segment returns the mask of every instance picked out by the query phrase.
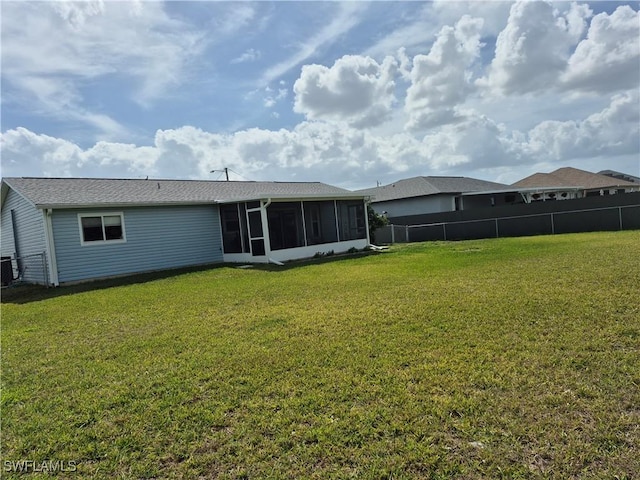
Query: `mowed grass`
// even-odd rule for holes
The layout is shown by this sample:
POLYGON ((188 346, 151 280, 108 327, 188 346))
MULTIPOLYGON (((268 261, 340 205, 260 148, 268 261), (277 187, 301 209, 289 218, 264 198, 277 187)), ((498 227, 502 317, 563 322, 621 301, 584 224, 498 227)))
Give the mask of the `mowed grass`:
POLYGON ((2 462, 23 460, 76 462, 78 471, 59 474, 57 478, 319 478, 407 479, 554 478, 632 479, 640 476, 640 231, 398 245, 386 253, 285 268, 242 269, 223 267, 90 291, 71 287, 10 300, 2 305, 2 462))

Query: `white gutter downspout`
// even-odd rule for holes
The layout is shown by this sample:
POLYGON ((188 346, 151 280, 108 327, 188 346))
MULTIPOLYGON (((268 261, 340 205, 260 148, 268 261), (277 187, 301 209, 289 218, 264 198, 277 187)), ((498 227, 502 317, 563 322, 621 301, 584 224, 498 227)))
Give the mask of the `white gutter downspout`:
POLYGON ((52 209, 48 208, 48 209, 43 210, 44 230, 45 236, 45 245, 47 257, 47 266, 49 270, 49 282, 54 286, 59 286, 59 282, 57 266, 57 261, 55 251, 55 246, 53 236, 52 217, 52 209))

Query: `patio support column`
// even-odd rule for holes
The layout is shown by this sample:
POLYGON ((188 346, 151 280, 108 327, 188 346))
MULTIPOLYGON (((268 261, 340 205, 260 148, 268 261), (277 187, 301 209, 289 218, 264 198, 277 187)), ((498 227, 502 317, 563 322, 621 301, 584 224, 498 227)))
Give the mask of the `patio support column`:
POLYGON ((260 208, 261 218, 263 230, 263 239, 265 251, 265 255, 268 259, 271 254, 269 229, 268 224, 267 208, 271 203, 271 199, 267 199, 266 201, 260 201, 260 208))
POLYGON ((338 201, 334 200, 334 209, 336 226, 337 240, 339 242, 341 241, 340 234, 339 216, 338 213, 337 202, 338 201))
POLYGON ((307 236, 306 225, 305 216, 304 201, 300 201, 301 207, 302 222, 304 241, 304 247, 308 246, 307 240, 307 236))
POLYGON ((366 233, 367 245, 371 244, 371 241, 369 231, 368 210, 368 206, 367 201, 363 200, 364 207, 364 211, 365 225, 366 233))

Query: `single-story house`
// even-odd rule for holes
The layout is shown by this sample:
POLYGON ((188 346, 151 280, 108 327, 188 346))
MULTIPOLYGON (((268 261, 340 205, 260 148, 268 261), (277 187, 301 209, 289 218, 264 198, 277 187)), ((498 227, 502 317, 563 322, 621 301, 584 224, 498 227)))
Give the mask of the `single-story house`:
MULTIPOLYGON (((316 182, 239 182, 180 180, 99 179, 81 178, 14 178, 3 178, 1 185, 1 252, 3 259, 11 257, 8 274, 28 282, 52 285, 166 269, 226 262, 276 263, 313 256, 317 253, 343 252, 353 248, 362 249, 368 245, 367 195, 316 182), (41 268, 32 263, 25 269, 26 259, 39 255, 41 268)), ((3 284, 7 263, 3 260, 3 284)))
POLYGON ((613 175, 594 173, 571 167, 564 167, 549 173, 536 173, 516 182, 511 186, 522 191, 528 203, 540 201, 559 200, 626 193, 640 191, 640 184, 624 179, 624 174, 613 175))
POLYGON ((640 177, 608 169, 597 172, 599 175, 603 175, 622 180, 637 184, 640 184, 640 177))
POLYGON ((357 191, 361 194, 371 196, 371 205, 375 212, 386 216, 392 223, 403 224, 412 217, 428 214, 461 210, 473 204, 473 208, 486 207, 524 202, 522 197, 508 185, 466 177, 434 176, 421 176, 400 180, 391 184, 357 191), (485 196, 476 197, 465 201, 462 195, 470 192, 496 192, 485 196))

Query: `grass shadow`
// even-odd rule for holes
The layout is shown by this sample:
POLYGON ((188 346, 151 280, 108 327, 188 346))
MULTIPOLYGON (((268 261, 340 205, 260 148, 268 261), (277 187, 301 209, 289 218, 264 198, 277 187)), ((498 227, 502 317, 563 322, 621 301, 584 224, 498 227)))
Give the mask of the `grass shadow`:
MULTIPOLYGON (((169 278, 189 273, 222 268, 238 268, 241 264, 221 263, 150 272, 116 277, 105 279, 92 280, 48 288, 42 285, 20 284, 3 288, 0 297, 0 303, 24 304, 85 292, 143 283, 169 278)), ((375 251, 360 252, 330 255, 317 258, 289 261, 283 265, 267 264, 251 264, 251 269, 269 272, 280 272, 309 265, 322 264, 342 261, 382 253, 375 251)))
POLYGON ((276 265, 271 263, 267 264, 262 263, 258 264, 252 264, 252 269, 270 272, 279 272, 299 268, 310 265, 314 265, 339 262, 349 260, 375 255, 385 252, 389 250, 378 251, 370 250, 368 251, 361 251, 353 253, 342 253, 302 259, 288 261, 282 265, 276 265))
POLYGON ((172 277, 188 273, 210 270, 227 266, 227 264, 211 264, 197 266, 135 274, 104 279, 92 280, 48 288, 42 285, 20 284, 3 288, 1 296, 1 303, 24 304, 84 292, 143 283, 172 277))

